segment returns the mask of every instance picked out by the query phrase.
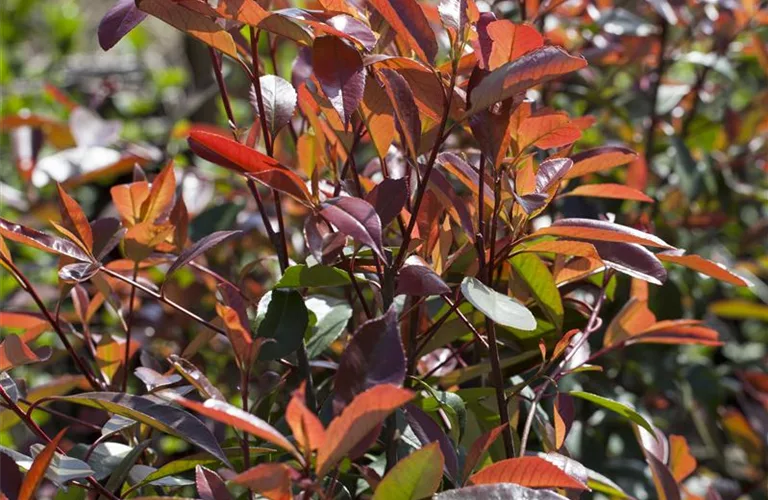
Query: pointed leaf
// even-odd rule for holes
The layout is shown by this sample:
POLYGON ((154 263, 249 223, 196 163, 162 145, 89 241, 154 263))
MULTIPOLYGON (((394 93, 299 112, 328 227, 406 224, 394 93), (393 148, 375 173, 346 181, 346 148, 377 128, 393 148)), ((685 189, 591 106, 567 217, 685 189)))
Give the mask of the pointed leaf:
POLYGON ((320 83, 322 90, 346 125, 349 123, 351 115, 356 111, 364 95, 365 81, 365 75, 362 57, 356 49, 340 39, 332 36, 316 37, 313 47, 312 56, 312 64, 315 76, 320 83))
POLYGON ((656 236, 627 226, 609 222, 590 219, 570 218, 558 220, 550 226, 536 231, 533 235, 551 235, 569 238, 614 242, 635 243, 653 247, 674 248, 656 236))
POLYGON ((467 277, 462 281, 461 288, 462 294, 473 306, 495 322, 502 325, 526 331, 530 331, 536 329, 536 319, 528 309, 513 298, 503 295, 488 287, 475 278, 467 277))
MULTIPOLYGON (((134 447, 125 455, 114 470, 110 474, 109 479, 105 486, 106 490, 113 493, 118 490, 128 478, 131 470, 141 456, 145 449, 151 444, 151 440, 145 440, 134 447)), ((99 499, 107 498, 102 495, 99 499)))
POLYGON ((415 0, 370 0, 370 4, 377 10, 397 34, 401 36, 407 41, 409 46, 422 61, 433 63, 438 50, 438 46, 435 35, 419 3, 415 0))
POLYGON ((59 198, 60 210, 62 215, 64 226, 75 233, 88 250, 93 250, 93 236, 91 228, 86 216, 79 204, 70 196, 64 190, 61 185, 57 183, 59 198))
POLYGON ((620 146, 605 146, 587 150, 570 157, 574 163, 573 168, 566 174, 565 179, 572 179, 592 173, 599 172, 632 162, 638 157, 637 153, 627 148, 620 146))
POLYGON ((551 272, 545 263, 538 256, 531 253, 521 253, 512 257, 509 262, 514 270, 516 276, 520 277, 539 305, 546 314, 554 323, 558 331, 562 329, 564 310, 561 297, 551 272))
POLYGON ((464 467, 462 477, 464 481, 468 478, 483 456, 489 449, 491 445, 495 442, 507 426, 508 425, 504 424, 494 428, 477 438, 473 443, 465 459, 464 467))
POLYGON ((384 68, 378 71, 386 93, 393 108, 397 124, 406 146, 412 158, 417 158, 419 150, 421 135, 421 120, 411 87, 405 78, 395 70, 384 68))
POLYGON ((46 474, 49 465, 54 457, 57 447, 69 428, 64 428, 55 436, 35 458, 21 485, 18 495, 18 500, 34 500, 36 492, 46 474))
POLYGON ((543 46, 544 40, 542 36, 534 27, 523 24, 516 24, 508 20, 491 21, 484 29, 492 42, 492 46, 489 57, 487 69, 494 70, 508 63, 533 50, 543 46))
POLYGON ((293 497, 291 490, 291 482, 292 470, 288 465, 280 463, 265 463, 252 468, 235 477, 232 481, 256 492, 270 500, 291 500, 293 497))
POLYGON ((730 272, 722 266, 697 255, 676 255, 661 253, 656 256, 663 262, 669 262, 680 265, 727 283, 737 286, 749 286, 745 280, 730 272))
POLYGON ((299 264, 288 267, 275 285, 275 288, 299 288, 322 287, 330 287, 345 286, 352 283, 347 273, 335 267, 320 265, 316 265, 309 267, 303 264, 299 264))
MULTIPOLYGON (((285 80, 275 75, 264 75, 259 78, 266 120, 270 131, 273 137, 285 126, 290 122, 297 104, 297 94, 293 86, 285 80)), ((259 108, 254 88, 251 88, 250 99, 251 105, 258 117, 259 112, 259 108)))
POLYGON ((567 394, 587 400, 619 415, 639 425, 653 434, 654 430, 650 423, 632 408, 622 403, 600 396, 590 393, 578 391, 572 391, 567 394))
POLYGON ((550 158, 541 163, 535 177, 535 193, 546 193, 558 184, 573 166, 572 160, 565 158, 550 158))
POLYGON ((232 496, 227 489, 225 484, 221 477, 214 471, 200 465, 197 465, 195 469, 195 481, 198 494, 202 500, 224 500, 231 499, 232 496))
POLYGON ((527 500, 567 500, 567 498, 556 493, 546 490, 536 490, 515 484, 507 483, 499 483, 467 487, 445 491, 434 496, 432 500, 489 500, 504 499, 527 500))
POLYGON ((216 439, 202 422, 187 412, 167 404, 160 403, 155 399, 121 393, 105 392, 94 392, 56 398, 59 400, 99 409, 136 420, 160 431, 177 437, 203 449, 226 464, 228 463, 216 439))
POLYGON ((496 69, 486 77, 471 91, 471 107, 467 114, 472 114, 511 97, 532 87, 585 67, 587 63, 583 58, 571 56, 562 49, 554 46, 546 46, 535 50, 519 58, 496 69))
POLYGON ((632 200, 652 203, 654 200, 640 191, 631 187, 619 184, 606 183, 602 184, 595 184, 581 185, 566 193, 562 196, 578 196, 593 197, 615 199, 632 200))
POLYGON ((20 337, 16 335, 8 335, 0 344, 0 372, 5 371, 18 366, 40 362, 50 357, 50 348, 46 348, 46 353, 41 357, 30 349, 20 337))
POLYGON ((351 237, 360 243, 369 246, 380 258, 385 259, 382 249, 381 221, 373 206, 361 199, 349 197, 340 197, 327 200, 321 204, 322 208, 320 214, 337 228, 339 232, 351 237))
POLYGON ((46 234, 19 224, 17 224, 0 217, 0 235, 10 240, 45 251, 51 253, 67 256, 81 262, 91 262, 92 260, 90 256, 74 242, 46 234))
POLYGON ((166 272, 166 280, 174 272, 187 264, 208 250, 216 246, 230 238, 243 233, 240 231, 217 231, 206 236, 183 251, 170 266, 166 272))
POLYGON ((567 394, 562 393, 558 393, 554 403, 554 411, 555 447, 559 450, 563 445, 574 420, 575 412, 573 398, 567 394))
POLYGON ((405 294, 415 296, 421 296, 442 295, 452 292, 449 286, 431 269, 427 265, 417 264, 403 266, 398 273, 397 285, 395 295, 405 294))
POLYGON ((405 205, 408 198, 408 191, 405 179, 394 179, 388 178, 379 183, 370 191, 366 197, 366 201, 373 206, 379 216, 383 228, 385 228, 398 216, 405 205))
POLYGON ((101 20, 98 27, 98 36, 99 44, 104 51, 108 51, 120 40, 144 20, 143 19, 148 15, 137 8, 135 0, 117 0, 110 10, 107 12, 101 20))
POLYGON ((291 429, 293 436, 296 441, 305 452, 318 450, 324 444, 326 437, 325 430, 318 417, 307 408, 305 401, 306 400, 304 383, 303 382, 301 388, 293 393, 291 400, 286 408, 285 417, 286 421, 291 429))
POLYGON ((395 410, 409 401, 415 396, 413 392, 391 385, 386 384, 376 386, 360 394, 332 421, 327 429, 326 440, 318 452, 317 458, 316 469, 318 476, 324 476, 341 460, 364 438, 375 429, 395 410))
POLYGON ((573 478, 556 466, 541 458, 529 456, 503 460, 488 466, 471 476, 468 481, 472 484, 482 484, 513 483, 532 488, 564 488, 582 490, 586 490, 587 486, 573 478))
POLYGON ((274 342, 266 342, 261 349, 258 359, 265 360, 271 360, 287 356, 296 351, 302 344, 309 321, 309 315, 301 294, 295 290, 274 290, 271 294, 271 298, 267 307, 266 314, 259 325, 257 334, 259 339, 274 339, 274 342))
POLYGON ((383 478, 377 487, 373 496, 373 500, 417 500, 429 497, 436 492, 442 482, 443 466, 443 456, 440 450, 439 444, 435 442, 423 447, 397 463, 383 478))
POLYGON ((601 242, 597 241, 592 243, 603 261, 610 267, 635 278, 641 279, 657 285, 664 283, 667 277, 667 272, 657 256, 639 244, 630 243, 601 242))

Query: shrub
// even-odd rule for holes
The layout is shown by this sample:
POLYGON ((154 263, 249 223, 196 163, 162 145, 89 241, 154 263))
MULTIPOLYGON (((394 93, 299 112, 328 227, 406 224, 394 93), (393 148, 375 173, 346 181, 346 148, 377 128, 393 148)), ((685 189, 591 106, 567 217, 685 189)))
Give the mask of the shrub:
POLYGON ((9 332, 0 344, 4 490, 10 498, 196 495, 204 498, 573 498, 590 491, 611 498, 729 497, 765 493, 766 374, 755 366, 765 360, 764 335, 756 336, 752 321, 765 321, 765 108, 748 110, 743 103, 765 102, 765 15, 755 4, 733 7, 655 1, 632 10, 599 1, 502 3, 490 10, 471 1, 445 0, 438 5, 414 0, 320 1, 314 9, 270 9, 252 0, 119 0, 99 24, 98 43, 107 51, 149 15, 206 44, 228 128, 195 122, 176 129, 157 149, 119 143, 120 121, 105 119, 50 85, 46 90, 69 114, 68 124, 26 112, 3 118, 4 128, 11 128, 19 182, 51 223, 46 232, 0 217, 0 261, 16 283, 18 296, 0 315, 9 332), (686 250, 698 246, 696 231, 721 225, 745 262, 734 270, 686 250), (739 341, 762 338, 762 355, 713 366, 730 327, 713 316, 739 321, 739 341), (109 210, 93 218, 74 197, 82 185, 111 183, 109 210), (711 85, 732 85, 734 102, 718 102, 711 85), (57 256, 55 288, 39 251, 57 256), (732 40, 751 50, 745 61, 728 57, 732 40), (227 85, 245 80, 251 108, 227 85), (720 387, 715 376, 728 376, 730 396, 710 395, 720 387), (43 138, 62 150, 37 160, 43 138), (761 219, 763 230, 740 232, 746 220, 761 219), (296 51, 290 77, 283 67, 286 51, 296 51), (664 301, 680 291, 679 307, 664 301))

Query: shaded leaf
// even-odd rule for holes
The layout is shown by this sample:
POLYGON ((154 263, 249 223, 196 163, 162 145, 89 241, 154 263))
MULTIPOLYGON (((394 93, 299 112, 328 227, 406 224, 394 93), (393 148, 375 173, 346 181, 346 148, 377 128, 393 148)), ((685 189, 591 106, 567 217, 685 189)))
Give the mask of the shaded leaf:
POLYGON ((365 76, 362 58, 360 54, 356 49, 340 39, 332 36, 317 37, 314 42, 312 54, 312 64, 314 73, 320 83, 323 92, 346 125, 350 120, 351 115, 356 111, 364 95, 365 76))
POLYGON ((545 193, 556 187, 566 174, 572 168, 573 164, 571 160, 566 158, 551 158, 541 162, 535 177, 535 192, 540 193, 545 193))
POLYGON ((71 197, 66 192, 57 182, 60 211, 62 215, 64 226, 74 233, 90 252, 93 250, 94 241, 91 227, 84 212, 78 203, 71 197))
POLYGON ((401 268, 398 274, 397 285, 395 295, 403 294, 417 296, 443 295, 451 292, 451 290, 437 274, 425 264, 409 264, 406 260, 406 265, 401 268))
POLYGON ((405 179, 397 179, 387 178, 373 188, 364 199, 373 206, 379 216, 383 228, 385 228, 394 220, 404 207, 408 197, 408 191, 405 179))
POLYGON ((339 416, 332 420, 327 429, 326 440, 318 452, 316 466, 317 476, 324 476, 364 438, 375 429, 395 410, 412 399, 416 395, 412 392, 392 385, 382 384, 371 388, 355 397, 339 416))
POLYGON ((530 311, 524 306, 513 298, 503 295, 488 287, 475 278, 467 277, 462 281, 461 288, 462 294, 474 307, 498 324, 515 328, 526 331, 530 331, 536 329, 536 320, 530 311))
POLYGON ((198 494, 202 500, 224 500, 231 499, 232 496, 227 489, 225 484, 221 477, 214 471, 200 465, 197 465, 195 469, 195 483, 198 494))
POLYGON ((102 410, 136 420, 160 431, 182 439, 208 452, 226 464, 229 463, 223 453, 217 440, 203 423, 189 413, 168 404, 163 404, 154 399, 121 393, 107 392, 92 392, 56 398, 58 400, 78 404, 102 410))
POLYGON ((332 287, 349 285, 351 282, 348 274, 340 269, 334 267, 321 265, 316 265, 309 267, 303 264, 299 264, 288 267, 275 285, 275 288, 298 288, 321 287, 332 287))
POLYGON ((135 0, 117 0, 116 2, 104 16, 101 20, 98 27, 98 36, 99 44, 104 51, 111 49, 115 44, 139 24, 148 15, 137 8, 135 0))
POLYGON ((0 344, 0 371, 5 371, 18 366, 40 362, 50 357, 51 353, 50 347, 42 352, 42 357, 30 349, 20 337, 16 335, 8 335, 0 344))
POLYGON ((374 492, 373 500, 418 500, 430 496, 436 492, 441 484, 443 471, 443 457, 439 445, 436 441, 420 449, 400 461, 384 476, 374 492))
POLYGON ((610 267, 635 278, 641 279, 657 285, 663 284, 667 278, 667 272, 657 256, 639 244, 633 243, 623 243, 594 241, 593 244, 605 264, 610 267))
POLYGON ((411 87, 405 78, 395 70, 382 68, 378 72, 395 114, 396 121, 404 143, 413 159, 417 157, 419 152, 421 136, 421 120, 411 87))
MULTIPOLYGON (((412 404, 408 404, 405 408, 407 421, 411 429, 424 447, 433 442, 437 442, 444 460, 444 471, 448 477, 454 480, 458 478, 458 457, 452 441, 439 425, 422 409, 412 404)), ((448 408, 452 411, 453 409, 447 404, 440 402, 441 406, 441 410, 448 408)))
POLYGON ((558 393, 554 402, 554 413, 555 445, 556 449, 562 448, 575 417, 575 409, 572 397, 567 394, 562 393, 558 393))
POLYGON ((521 253, 512 257, 509 261, 517 276, 521 278, 541 308, 553 322, 558 330, 562 330, 564 310, 560 294, 553 277, 547 265, 537 256, 531 253, 521 253))
MULTIPOLYGON (((151 440, 146 440, 132 448, 125 455, 114 470, 110 474, 109 479, 105 485, 106 490, 113 493, 119 489, 127 479, 132 468, 136 463, 146 448, 151 444, 151 440)), ((101 495, 99 499, 107 497, 101 495)))
POLYGON ((373 206, 364 200, 350 197, 339 197, 326 200, 321 204, 322 208, 320 215, 333 224, 341 233, 351 237, 360 243, 369 246, 380 258, 385 259, 382 249, 382 242, 381 221, 373 206))
POLYGON ((345 331, 347 324, 353 313, 352 308, 346 301, 321 295, 309 296, 305 301, 306 307, 316 316, 316 323, 311 328, 311 335, 306 344, 308 355, 310 359, 317 357, 334 341, 345 331))
POLYGON ((296 351, 302 344, 309 321, 309 315, 301 294, 295 290, 274 290, 271 294, 271 298, 267 307, 266 314, 259 325, 257 333, 259 339, 274 339, 274 342, 268 342, 263 345, 259 354, 259 360, 269 360, 284 357, 296 351))
POLYGON ((243 233, 240 231, 217 231, 206 236, 183 251, 181 253, 171 265, 166 272, 166 276, 165 281, 174 272, 178 269, 184 266, 205 252, 232 237, 243 233))

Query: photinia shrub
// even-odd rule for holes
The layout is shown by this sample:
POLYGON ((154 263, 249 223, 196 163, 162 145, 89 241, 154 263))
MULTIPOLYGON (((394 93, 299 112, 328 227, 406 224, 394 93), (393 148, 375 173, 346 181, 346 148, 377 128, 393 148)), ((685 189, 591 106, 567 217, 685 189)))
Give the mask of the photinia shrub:
MULTIPOLYGON (((183 495, 206 499, 253 498, 493 499, 497 498, 557 499, 601 494, 609 498, 695 498, 685 481, 699 468, 685 428, 670 429, 652 401, 625 397, 636 380, 618 381, 616 360, 640 351, 654 371, 652 343, 708 354, 725 343, 713 322, 654 311, 652 296, 679 267, 719 281, 721 290, 742 295, 716 303, 715 315, 765 319, 765 306, 751 300, 747 278, 761 274, 730 269, 679 246, 674 231, 656 232, 668 208, 646 193, 656 151, 667 127, 684 138, 695 119, 707 71, 681 93, 664 75, 670 32, 702 23, 696 9, 708 9, 754 31, 751 48, 765 67, 768 57, 758 29, 768 16, 756 3, 730 8, 695 2, 653 1, 638 8, 651 22, 610 2, 524 2, 494 6, 469 0, 373 0, 354 2, 322 0, 305 7, 249 0, 119 0, 100 22, 97 41, 106 51, 144 20, 154 18, 206 44, 227 126, 187 122, 158 147, 120 142, 120 121, 107 120, 54 86, 45 89, 68 113, 68 124, 25 112, 2 118, 13 137, 19 180, 56 202, 43 205, 50 228, 32 228, 21 213, 0 218, 0 262, 26 299, 13 301, 0 314, 5 334, 0 345, 0 429, 14 432, 13 446, 1 447, 5 494, 12 499, 50 495, 49 483, 62 489, 57 498, 132 498, 183 495), (579 92, 600 92, 601 70, 633 65, 632 58, 659 60, 647 85, 652 105, 643 139, 595 141, 594 128, 612 112, 577 104, 579 92), (610 460, 583 460, 570 450, 591 426, 628 436, 649 475, 643 495, 612 480, 610 460), (108 211, 91 218, 76 197, 77 188, 95 182, 109 188, 108 211), (40 273, 37 250, 57 256, 56 287, 39 287, 40 273), (565 28, 589 17, 605 30, 576 35, 565 28), (46 384, 24 387, 30 369, 52 373, 46 384), (37 159, 43 137, 61 151, 37 159), (228 88, 238 77, 246 95, 228 88), (290 75, 280 61, 293 53, 290 75)), ((749 368, 736 372, 746 391, 735 405, 720 408, 720 425, 744 452, 738 494, 757 490, 765 477, 766 374, 749 368)), ((696 161, 683 141, 684 171, 695 184, 696 161)), ((761 142, 742 151, 752 159, 765 149, 765 116, 761 142)), ((714 23, 709 27, 730 42, 737 35, 714 23)), ((750 134, 735 118, 727 135, 750 134)), ((710 417, 697 416, 696 426, 715 426, 710 417)), ((700 192, 683 185, 693 204, 700 192)), ((713 62, 727 51, 717 42, 713 62)))

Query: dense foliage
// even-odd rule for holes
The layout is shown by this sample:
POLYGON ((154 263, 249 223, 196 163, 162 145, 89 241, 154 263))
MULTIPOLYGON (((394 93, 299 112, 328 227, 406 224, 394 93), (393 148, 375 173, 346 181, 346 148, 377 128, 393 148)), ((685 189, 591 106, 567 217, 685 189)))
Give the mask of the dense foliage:
POLYGON ((286 0, 119 0, 92 30, 75 15, 82 6, 70 1, 36 10, 36 3, 9 2, 14 24, 3 18, 4 86, 1 240, 0 487, 8 498, 338 498, 411 499, 768 498, 768 252, 768 9, 759 1, 650 0, 646 2, 534 0, 486 3, 469 0, 322 0, 292 5, 286 0), (172 26, 194 40, 212 74, 210 88, 184 93, 184 68, 124 69, 161 46, 148 41, 147 24, 162 32, 172 26), (85 46, 111 51, 93 67, 62 64, 78 45, 75 34, 86 31, 85 46), (215 97, 220 123, 197 121, 198 110, 215 97))

